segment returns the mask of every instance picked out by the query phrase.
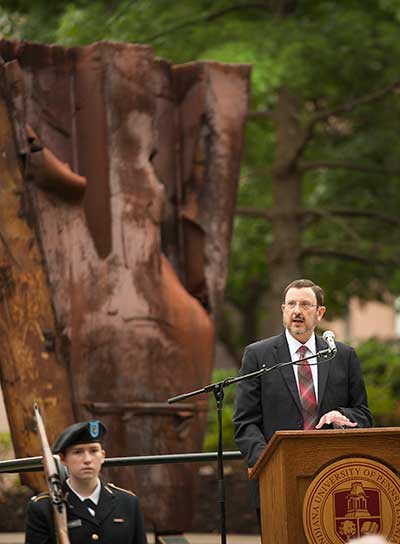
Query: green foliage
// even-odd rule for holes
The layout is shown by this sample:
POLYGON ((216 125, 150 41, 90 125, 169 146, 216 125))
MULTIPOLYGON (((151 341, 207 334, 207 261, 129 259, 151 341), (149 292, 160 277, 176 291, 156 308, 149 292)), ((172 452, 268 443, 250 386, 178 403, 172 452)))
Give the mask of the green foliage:
POLYGON ((5 451, 9 451, 12 447, 12 443, 11 436, 9 432, 1 432, 0 435, 0 454, 5 451))
POLYGON ((13 13, 8 11, 1 7, 0 8, 0 39, 20 39, 21 35, 20 31, 24 24, 25 20, 24 16, 18 13, 13 13))
MULTIPOLYGON (((237 450, 234 441, 234 433, 232 420, 234 403, 236 389, 236 385, 231 385, 224 388, 224 393, 222 417, 223 447, 224 451, 237 450)), ((216 404, 214 394, 210 393, 208 422, 208 426, 203 447, 204 451, 217 451, 218 445, 218 422, 216 404)), ((229 377, 235 377, 237 374, 237 369, 215 369, 213 375, 213 383, 221 381, 229 377)))
MULTIPOLYGON (((304 276, 312 278, 326 289, 329 317, 345 313, 350 296, 357 296, 363 300, 381 299, 386 289, 397 296, 400 292, 400 274, 399 225, 385 221, 384 216, 397 217, 400 204, 400 141, 398 134, 400 103, 398 90, 373 101, 363 100, 354 108, 351 102, 368 96, 400 79, 400 0, 305 0, 293 3, 284 14, 277 14, 270 6, 281 3, 234 3, 230 0, 186 0, 182 2, 167 0, 76 0, 68 2, 36 0, 4 0, 0 9, 3 36, 68 45, 82 45, 98 40, 111 40, 150 44, 158 55, 179 63, 202 59, 253 64, 250 110, 271 112, 277 104, 278 91, 285 87, 297 99, 299 123, 305 128, 317 111, 332 110, 332 115, 316 125, 314 134, 305 147, 301 160, 310 163, 351 163, 354 168, 322 167, 307 170, 300 174, 300 188, 304 207, 320 211, 319 215, 306 217, 301 226, 304 276), (365 214, 355 218, 326 212, 330 207, 365 214), (317 253, 322 248, 332 250, 329 257, 317 253)), ((269 220, 240 215, 235 219, 227 297, 249 323, 263 318, 264 297, 270 286, 268 271, 268 251, 273 241, 269 220)), ((250 118, 246 128, 246 148, 244 153, 238 205, 278 212, 281 204, 272 200, 271 167, 276 153, 277 125, 267 114, 263 119, 250 118)), ((384 381, 395 374, 394 361, 377 376, 367 366, 375 353, 372 343, 366 351, 368 386, 373 410, 381 422, 394 413, 394 391, 386 384, 377 382, 379 375, 384 381)), ((385 361, 393 361, 392 347, 387 347, 385 361)), ((235 342, 242 341, 241 335, 235 335, 235 342)))
POLYGON ((394 345, 382 342, 375 339, 371 339, 357 348, 357 353, 361 362, 363 372, 367 388, 370 410, 374 417, 374 426, 400 426, 400 363, 399 365, 400 347, 398 344, 394 345))

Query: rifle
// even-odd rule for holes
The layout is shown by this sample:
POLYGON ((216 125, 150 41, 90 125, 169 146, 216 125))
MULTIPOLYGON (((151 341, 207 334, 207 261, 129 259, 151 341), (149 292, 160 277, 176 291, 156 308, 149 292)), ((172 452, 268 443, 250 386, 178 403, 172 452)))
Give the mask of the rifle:
POLYGON ((59 471, 49 445, 44 425, 37 403, 35 401, 34 406, 34 413, 41 442, 43 454, 43 462, 44 470, 47 481, 52 504, 57 538, 59 544, 70 544, 68 533, 67 524, 66 506, 62 490, 61 479, 59 471))

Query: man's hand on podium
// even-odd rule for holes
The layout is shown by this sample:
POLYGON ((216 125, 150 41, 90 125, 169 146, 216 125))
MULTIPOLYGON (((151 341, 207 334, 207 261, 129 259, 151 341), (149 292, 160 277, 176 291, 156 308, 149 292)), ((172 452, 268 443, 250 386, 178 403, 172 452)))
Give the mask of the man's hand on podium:
POLYGON ((357 422, 352 422, 343 414, 337 410, 332 410, 321 417, 318 423, 315 428, 319 429, 323 427, 323 425, 329 424, 333 424, 335 428, 353 427, 357 427, 357 422))

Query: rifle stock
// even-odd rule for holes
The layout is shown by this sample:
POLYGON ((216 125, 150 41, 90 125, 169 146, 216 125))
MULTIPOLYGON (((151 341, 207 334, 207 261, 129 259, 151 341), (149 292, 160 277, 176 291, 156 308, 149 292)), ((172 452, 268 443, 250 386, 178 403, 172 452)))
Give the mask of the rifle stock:
POLYGON ((44 425, 37 403, 34 403, 34 412, 38 430, 42 446, 44 471, 47 481, 52 504, 58 544, 70 544, 67 526, 67 522, 66 507, 63 494, 60 475, 48 441, 44 425))

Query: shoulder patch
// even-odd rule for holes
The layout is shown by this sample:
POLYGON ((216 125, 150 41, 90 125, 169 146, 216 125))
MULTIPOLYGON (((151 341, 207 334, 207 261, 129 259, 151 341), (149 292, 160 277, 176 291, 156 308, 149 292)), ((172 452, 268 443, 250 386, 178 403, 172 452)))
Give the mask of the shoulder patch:
MULTIPOLYGON (((106 490, 108 485, 110 487, 113 489, 117 489, 116 490, 124 492, 133 496, 137 496, 132 491, 121 488, 117 486, 112 483, 107 483, 105 486, 106 490)), ((108 491, 112 492, 111 490, 108 491)))
POLYGON ((31 497, 30 501, 37 502, 43 499, 50 499, 50 495, 47 491, 36 496, 31 497))

